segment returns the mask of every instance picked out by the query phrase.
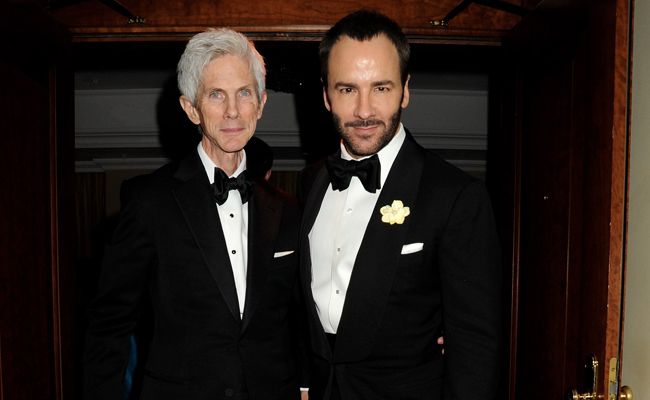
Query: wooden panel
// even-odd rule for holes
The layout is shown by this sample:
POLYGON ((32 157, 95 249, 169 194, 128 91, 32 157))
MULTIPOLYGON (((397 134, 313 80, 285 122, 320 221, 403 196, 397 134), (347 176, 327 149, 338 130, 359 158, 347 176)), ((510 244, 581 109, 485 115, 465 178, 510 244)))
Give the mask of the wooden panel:
POLYGON ((342 0, 334 1, 324 0, 305 2, 298 0, 223 1, 213 0, 122 0, 122 4, 132 13, 147 20, 144 24, 129 24, 128 19, 99 1, 88 1, 53 9, 52 14, 71 30, 79 40, 121 40, 132 38, 180 37, 184 39, 188 34, 203 30, 207 27, 229 26, 253 33, 258 37, 280 33, 302 37, 318 38, 329 26, 348 13, 363 7, 380 10, 398 21, 407 32, 416 36, 428 36, 492 42, 496 41, 520 20, 517 16, 480 5, 472 5, 453 19, 448 28, 435 28, 430 21, 442 18, 458 4, 459 0, 444 0, 433 2, 425 2, 417 0, 395 1, 380 0, 362 1, 342 0))
POLYGON ((603 0, 570 7, 540 7, 532 18, 522 23, 509 42, 520 57, 523 154, 520 273, 518 283, 518 327, 516 398, 536 399, 563 398, 573 387, 584 392, 583 362, 590 353, 595 354, 600 363, 599 394, 607 393, 606 375, 609 359, 619 355, 622 254, 627 126, 627 88, 628 60, 627 41, 629 18, 626 1, 603 0))
POLYGON ((0 303, 2 307, 3 383, 6 399, 43 399, 53 395, 55 391, 54 382, 50 377, 53 372, 52 365, 48 360, 53 360, 51 308, 52 291, 50 271, 51 261, 51 242, 49 176, 49 135, 48 120, 49 110, 47 86, 48 73, 30 76, 3 62, 0 69, 4 81, 0 107, 6 114, 1 120, 0 125, 2 154, 0 164, 2 172, 2 187, 6 188, 0 201, 0 218, 3 222, 0 234, 0 279, 2 283, 0 303))
POLYGON ((67 159, 67 174, 63 172, 64 159, 59 156, 66 153, 60 146, 68 146, 68 155, 72 147, 71 108, 67 101, 67 114, 60 111, 59 107, 66 108, 66 103, 59 104, 67 92, 71 100, 70 78, 64 79, 65 72, 57 68, 58 61, 66 58, 60 41, 66 41, 61 31, 37 9, 9 4, 0 6, 0 73, 3 89, 0 94, 0 162, 2 195, 0 201, 0 301, 2 319, 0 323, 2 400, 62 399, 64 385, 72 386, 72 369, 70 301, 75 295, 64 272, 71 269, 69 246, 73 243, 67 233, 72 221, 66 211, 70 206, 67 183, 71 177, 72 158, 67 159))
POLYGON ((570 224, 573 189, 571 179, 572 163, 571 144, 572 140, 571 65, 566 65, 554 71, 537 77, 525 90, 523 135, 522 212, 521 250, 519 282, 519 319, 517 371, 518 383, 517 398, 536 399, 563 398, 564 383, 562 379, 566 367, 564 361, 567 349, 564 341, 567 334, 567 275, 569 266, 570 224), (556 92, 561 92, 562 96, 556 98, 556 92))

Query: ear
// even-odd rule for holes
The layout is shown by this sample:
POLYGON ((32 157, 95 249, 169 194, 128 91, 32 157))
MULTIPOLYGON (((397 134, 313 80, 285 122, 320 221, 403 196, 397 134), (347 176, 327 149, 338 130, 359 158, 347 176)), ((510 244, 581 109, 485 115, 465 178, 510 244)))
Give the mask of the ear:
POLYGON ((261 99, 258 109, 258 113, 257 117, 258 121, 262 116, 263 110, 267 100, 267 94, 266 90, 262 92, 261 99))
POLYGON ((200 114, 198 110, 197 110, 189 99, 182 94, 179 99, 182 108, 192 123, 199 125, 201 121, 200 114))
POLYGON ((327 91, 327 85, 323 83, 323 98, 324 104, 326 108, 330 113, 331 111, 331 107, 328 96, 327 91))
POLYGON ((407 108, 410 98, 409 86, 410 80, 410 74, 409 74, 405 83, 403 90, 403 94, 402 98, 401 107, 403 109, 407 108))

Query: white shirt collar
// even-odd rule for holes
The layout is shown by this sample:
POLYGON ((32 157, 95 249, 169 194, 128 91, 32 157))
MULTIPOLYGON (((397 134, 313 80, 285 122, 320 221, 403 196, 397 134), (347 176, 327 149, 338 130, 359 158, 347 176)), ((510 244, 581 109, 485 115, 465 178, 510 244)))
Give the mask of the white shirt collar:
MULTIPOLYGON (((219 166, 215 164, 212 160, 207 154, 203 147, 201 142, 198 143, 197 150, 200 158, 205 169, 207 175, 211 184, 214 182, 214 168, 219 166)), ((246 157, 246 153, 244 149, 242 149, 242 158, 238 166, 234 172, 230 177, 235 177, 242 173, 242 172, 246 170, 247 161, 246 157)))
MULTIPOLYGON (((383 187, 393 163, 396 158, 398 153, 401 148, 406 136, 402 123, 400 123, 397 132, 388 144, 386 145, 376 153, 380 161, 381 183, 382 187, 383 187)), ((341 158, 347 160, 352 160, 353 158, 348 152, 341 140, 340 146, 341 150, 341 158)), ((371 157, 373 155, 362 157, 359 160, 371 157)))

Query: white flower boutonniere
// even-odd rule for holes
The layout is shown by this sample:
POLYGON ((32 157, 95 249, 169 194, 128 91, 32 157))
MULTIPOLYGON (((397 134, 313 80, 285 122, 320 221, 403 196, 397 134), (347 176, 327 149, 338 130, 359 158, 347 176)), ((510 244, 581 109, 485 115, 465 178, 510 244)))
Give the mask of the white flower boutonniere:
POLYGON ((381 207, 380 212, 382 215, 382 222, 387 223, 391 225, 396 224, 402 224, 406 217, 410 215, 410 207, 404 207, 402 200, 394 200, 390 206, 388 205, 381 207))

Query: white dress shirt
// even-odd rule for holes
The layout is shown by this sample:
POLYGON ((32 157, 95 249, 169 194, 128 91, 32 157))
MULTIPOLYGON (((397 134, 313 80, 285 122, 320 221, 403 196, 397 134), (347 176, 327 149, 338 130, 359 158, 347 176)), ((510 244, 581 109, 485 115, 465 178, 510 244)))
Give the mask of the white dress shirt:
MULTIPOLYGON (((354 175, 347 190, 335 191, 330 184, 325 194, 317 217, 309 234, 312 274, 311 286, 319 317, 325 332, 335 334, 337 331, 354 265, 367 225, 371 218, 382 218, 379 214, 372 216, 381 188, 374 193, 367 192, 358 178, 354 175)), ((405 139, 404 127, 400 124, 398 131, 390 142, 377 153, 381 167, 380 182, 383 187, 393 163, 405 139)), ((341 158, 348 160, 352 159, 341 142, 341 158)))
MULTIPOLYGON (((248 203, 242 204, 242 199, 238 190, 231 190, 226 201, 221 205, 215 204, 217 208, 231 264, 240 310, 240 318, 243 318, 243 313, 246 295, 248 216, 248 203)), ((199 155, 211 184, 214 182, 214 168, 218 166, 212 161, 203 148, 200 142, 198 148, 199 155)), ((246 170, 246 153, 242 149, 242 159, 236 170, 230 177, 236 177, 241 173, 246 170)))

